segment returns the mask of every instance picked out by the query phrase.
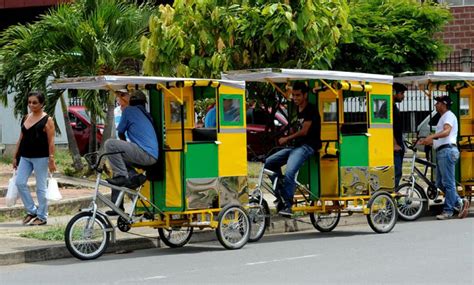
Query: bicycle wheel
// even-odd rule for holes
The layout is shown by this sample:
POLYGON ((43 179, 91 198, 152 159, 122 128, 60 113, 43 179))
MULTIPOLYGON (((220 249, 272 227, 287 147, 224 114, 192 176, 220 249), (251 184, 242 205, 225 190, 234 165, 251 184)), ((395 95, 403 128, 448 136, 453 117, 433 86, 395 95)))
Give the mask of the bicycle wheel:
POLYGON ((239 249, 243 247, 248 241, 250 236, 250 221, 248 216, 245 210, 240 206, 232 205, 228 205, 219 213, 218 220, 218 225, 216 231, 217 237, 219 241, 225 248, 230 249, 239 249))
POLYGON ((259 199, 251 198, 249 202, 248 214, 250 221, 250 233, 249 242, 255 242, 259 240, 263 237, 264 233, 270 222, 270 212, 269 207, 266 201, 262 198, 262 204, 259 204, 259 199))
POLYGON ((193 231, 193 227, 172 227, 171 229, 159 228, 158 230, 160 238, 166 245, 172 248, 176 248, 181 247, 188 243, 192 236, 193 231))
MULTIPOLYGON (((310 220, 312 224, 318 231, 323 232, 331 232, 338 224, 340 219, 341 213, 339 209, 338 210, 326 213, 314 213, 316 212, 309 213, 310 220)), ((313 206, 314 204, 314 200, 311 204, 313 206)))
POLYGON ((378 233, 387 233, 391 231, 394 227, 396 223, 397 219, 397 210, 394 202, 390 194, 383 191, 379 191, 372 195, 372 196, 368 203, 369 213, 367 216, 368 223, 373 230, 378 233))
POLYGON ((396 197, 396 202, 398 214, 401 219, 407 221, 413 221, 417 219, 422 216, 425 212, 428 206, 428 200, 426 196, 423 189, 417 184, 414 185, 413 190, 411 183, 405 183, 398 186, 395 191, 402 196, 396 197), (410 192, 412 192, 412 196, 408 197, 410 192))
POLYGON ((82 260, 89 260, 97 258, 103 254, 107 248, 110 240, 110 234, 107 230, 107 224, 102 217, 96 215, 94 220, 92 220, 92 212, 81 212, 74 216, 67 225, 65 231, 65 240, 66 246, 70 253, 75 257, 82 260))

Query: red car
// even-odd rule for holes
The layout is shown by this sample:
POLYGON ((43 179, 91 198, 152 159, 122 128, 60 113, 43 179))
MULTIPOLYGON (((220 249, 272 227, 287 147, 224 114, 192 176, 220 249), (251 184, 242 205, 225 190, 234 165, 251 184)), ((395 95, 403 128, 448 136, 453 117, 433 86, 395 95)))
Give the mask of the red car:
MULTIPOLYGON (((71 126, 81 155, 83 155, 89 152, 89 140, 91 131, 91 127, 90 118, 84 106, 68 106, 68 114, 71 126)), ((102 136, 104 128, 104 124, 97 124, 97 140, 100 145, 102 141, 102 136)))
POLYGON ((252 108, 248 110, 247 115, 247 160, 255 160, 259 156, 266 155, 273 148, 277 146, 278 134, 282 132, 287 127, 288 121, 285 115, 281 111, 277 111, 274 118, 273 123, 275 127, 275 131, 271 133, 271 130, 266 130, 267 123, 270 118, 270 114, 262 110, 256 110, 252 108))

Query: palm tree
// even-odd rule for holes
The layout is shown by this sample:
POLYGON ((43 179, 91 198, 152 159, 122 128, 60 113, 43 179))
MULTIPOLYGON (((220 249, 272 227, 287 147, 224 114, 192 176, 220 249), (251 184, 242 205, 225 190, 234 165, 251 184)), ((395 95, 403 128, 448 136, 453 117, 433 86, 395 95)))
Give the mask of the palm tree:
MULTIPOLYGON (((25 96, 32 89, 38 89, 47 90, 47 83, 49 78, 88 76, 108 74, 139 74, 138 66, 142 59, 139 44, 140 37, 147 31, 148 19, 153 8, 147 3, 139 5, 132 1, 108 0, 78 0, 71 4, 62 4, 52 9, 35 23, 10 27, 0 35, 0 57, 4 57, 3 66, 4 82, 18 92, 15 98, 15 115, 21 115, 26 111, 25 96)), ((85 91, 78 94, 83 100, 85 106, 91 114, 91 122, 94 127, 98 117, 107 118, 106 125, 103 136, 104 140, 111 136, 113 128, 113 112, 114 102, 112 93, 99 95, 97 91, 85 91), (107 106, 107 116, 104 115, 103 106, 107 106)), ((48 92, 48 105, 54 108, 57 100, 61 100, 70 149, 76 169, 80 164, 80 158, 78 149, 68 121, 66 106, 61 92, 48 92)), ((91 137, 95 140, 96 131, 93 126, 91 137)), ((95 147, 96 143, 92 141, 91 145, 95 147)))

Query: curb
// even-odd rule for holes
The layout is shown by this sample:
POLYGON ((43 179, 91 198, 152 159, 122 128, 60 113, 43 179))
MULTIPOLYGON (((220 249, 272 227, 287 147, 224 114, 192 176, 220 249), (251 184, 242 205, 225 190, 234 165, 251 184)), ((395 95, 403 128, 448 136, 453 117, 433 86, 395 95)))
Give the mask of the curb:
MULTIPOLYGON (((25 263, 37 262, 72 257, 64 244, 56 244, 52 245, 39 246, 23 250, 0 253, 0 265, 11 265, 25 263)), ((126 252, 143 249, 158 248, 163 248, 157 233, 153 236, 149 236, 125 238, 118 238, 116 243, 110 243, 106 253, 114 253, 118 254, 122 252, 126 252)), ((310 222, 308 217, 299 218, 300 221, 286 219, 278 217, 274 217, 266 231, 265 235, 313 230, 317 232, 310 222)), ((214 230, 206 230, 193 233, 190 243, 195 243, 215 241, 216 237, 214 230)), ((364 215, 354 215, 347 217, 343 217, 338 226, 347 226, 367 223, 364 215)))

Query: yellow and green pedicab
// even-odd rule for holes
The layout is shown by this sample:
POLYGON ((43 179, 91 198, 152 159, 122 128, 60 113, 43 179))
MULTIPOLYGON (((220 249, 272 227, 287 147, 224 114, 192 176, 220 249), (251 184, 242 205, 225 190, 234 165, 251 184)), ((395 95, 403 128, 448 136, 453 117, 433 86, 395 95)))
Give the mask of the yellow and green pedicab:
MULTIPOLYGON (((222 78, 232 80, 242 80, 248 82, 268 82, 283 96, 290 100, 290 92, 286 91, 285 86, 291 86, 292 81, 305 81, 310 88, 309 101, 317 106, 321 119, 321 129, 322 149, 304 165, 299 171, 292 210, 298 217, 298 212, 308 214, 313 225, 318 230, 324 232, 332 231, 337 225, 342 213, 351 214, 357 212, 367 215, 368 223, 375 232, 382 233, 390 232, 396 224, 397 212, 393 197, 394 183, 393 139, 392 120, 392 76, 334 71, 286 69, 257 69, 226 72, 222 74, 222 78)), ((256 220, 254 212, 258 212, 260 219, 252 222, 251 240, 257 240, 262 237, 269 222, 269 208, 265 197, 267 192, 274 194, 278 179, 269 179, 275 174, 262 166, 256 187, 251 192, 251 218, 256 220), (260 205, 260 211, 252 210, 256 205, 260 205)))
POLYGON ((145 90, 149 96, 149 107, 159 142, 159 174, 137 189, 130 189, 109 184, 103 179, 104 173, 102 165, 106 152, 94 160, 89 159, 93 168, 97 171, 95 194, 90 206, 73 217, 66 228, 65 239, 69 251, 75 256, 81 259, 91 259, 99 257, 106 249, 110 240, 115 241, 115 227, 125 232, 136 227, 150 227, 157 228, 162 241, 170 247, 183 247, 190 239, 194 228, 209 228, 216 229, 218 239, 223 246, 229 249, 238 249, 246 244, 250 235, 250 221, 245 207, 248 203, 245 116, 245 83, 241 81, 133 76, 97 76, 57 80, 53 85, 53 89, 91 89, 111 91, 124 88, 145 90), (215 128, 200 128, 196 122, 194 109, 195 101, 213 97, 216 101, 217 112, 215 128), (121 191, 119 198, 115 204, 98 191, 100 185, 121 191), (99 200, 119 214, 116 226, 112 222, 96 204, 99 200), (125 211, 120 210, 119 205, 124 196, 128 196, 132 203, 125 211))

